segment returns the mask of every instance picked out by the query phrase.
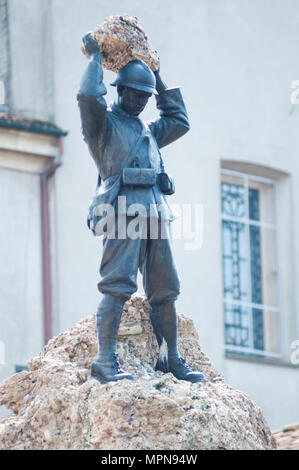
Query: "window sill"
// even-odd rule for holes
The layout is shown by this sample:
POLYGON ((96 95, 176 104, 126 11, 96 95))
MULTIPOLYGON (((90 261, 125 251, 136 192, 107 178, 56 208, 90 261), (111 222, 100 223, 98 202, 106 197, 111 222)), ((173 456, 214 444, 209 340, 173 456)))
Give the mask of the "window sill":
POLYGON ((299 364, 293 364, 282 357, 282 358, 262 356, 263 355, 259 356, 253 354, 236 352, 229 351, 225 351, 225 358, 244 361, 248 362, 252 362, 260 364, 264 364, 277 366, 284 367, 289 367, 294 369, 298 369, 299 368, 299 364))

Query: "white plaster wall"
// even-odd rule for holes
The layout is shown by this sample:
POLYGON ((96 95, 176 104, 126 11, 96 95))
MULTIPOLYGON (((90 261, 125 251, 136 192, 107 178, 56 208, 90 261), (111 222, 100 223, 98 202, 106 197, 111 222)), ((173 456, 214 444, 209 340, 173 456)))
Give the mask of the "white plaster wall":
POLYGON ((29 0, 9 0, 8 5, 9 31, 9 47, 11 70, 11 78, 10 89, 11 95, 10 103, 11 107, 10 112, 23 115, 31 119, 39 119, 47 121, 53 120, 53 109, 52 105, 53 101, 52 90, 52 68, 51 13, 51 0, 29 0))
POLYGON ((280 429, 283 425, 298 422, 298 407, 297 407, 299 392, 299 378, 298 369, 291 368, 286 366, 266 365, 258 362, 251 362, 240 360, 226 359, 223 372, 228 383, 235 388, 241 390, 249 395, 263 411, 264 415, 272 430, 280 429))
POLYGON ((14 373, 16 365, 26 365, 27 360, 39 353, 43 345, 43 307, 42 284, 41 255, 40 197, 39 176, 0 168, 0 272, 0 340, 4 350, 4 357, 0 358, 0 381, 14 373))

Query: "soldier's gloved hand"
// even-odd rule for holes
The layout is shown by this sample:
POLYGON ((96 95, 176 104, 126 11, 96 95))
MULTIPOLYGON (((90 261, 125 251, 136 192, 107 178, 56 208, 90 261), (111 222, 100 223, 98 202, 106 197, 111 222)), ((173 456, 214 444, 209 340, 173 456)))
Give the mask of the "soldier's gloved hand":
POLYGON ((88 33, 84 35, 82 39, 84 47, 86 51, 89 55, 93 55, 95 53, 100 52, 100 48, 98 43, 91 37, 91 33, 89 31, 88 33))
POLYGON ((156 79, 156 89, 159 94, 163 92, 167 89, 167 85, 165 83, 162 79, 160 75, 160 57, 157 70, 153 72, 155 73, 154 74, 156 79))

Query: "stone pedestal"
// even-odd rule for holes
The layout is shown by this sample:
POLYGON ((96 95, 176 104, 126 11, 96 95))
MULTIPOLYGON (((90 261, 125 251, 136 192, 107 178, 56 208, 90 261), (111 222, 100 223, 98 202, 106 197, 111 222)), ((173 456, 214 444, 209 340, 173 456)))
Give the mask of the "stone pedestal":
POLYGON ((135 381, 122 381, 103 385, 90 377, 90 364, 97 352, 96 324, 94 314, 82 319, 71 329, 51 339, 40 355, 29 361, 29 370, 14 375, 0 385, 0 405, 4 405, 14 411, 15 415, 3 419, 0 424, 0 449, 93 449, 144 450, 257 449, 272 449, 276 445, 261 411, 249 396, 228 386, 200 349, 197 333, 191 320, 183 314, 178 314, 179 342, 180 352, 190 366, 201 369, 210 382, 193 384, 178 380, 171 374, 156 373, 153 369, 158 353, 156 342, 149 319, 146 297, 136 295, 126 303, 119 332, 118 353, 122 367, 136 377, 135 381))

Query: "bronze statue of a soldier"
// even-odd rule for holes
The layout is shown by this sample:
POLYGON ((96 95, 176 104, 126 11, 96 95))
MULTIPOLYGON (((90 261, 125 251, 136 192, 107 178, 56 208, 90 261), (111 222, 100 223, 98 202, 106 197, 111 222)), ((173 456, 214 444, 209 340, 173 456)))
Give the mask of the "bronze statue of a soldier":
POLYGON ((107 92, 102 80, 101 52, 98 44, 89 33, 82 38, 85 49, 91 58, 82 78, 77 97, 81 116, 83 136, 98 169, 99 179, 97 195, 90 207, 88 223, 94 234, 104 233, 101 216, 96 209, 101 203, 113 205, 117 222, 114 226, 114 237, 104 234, 102 259, 100 268, 101 280, 97 286, 103 296, 97 311, 97 322, 99 353, 92 364, 91 375, 103 383, 125 379, 135 379, 132 375, 121 370, 116 352, 117 335, 124 304, 137 289, 137 274, 139 268, 143 277, 143 286, 149 302, 150 317, 159 347, 159 356, 155 369, 166 373, 171 371, 176 378, 193 382, 207 381, 201 371, 192 371, 180 356, 177 347, 177 319, 175 302, 180 292, 180 283, 171 248, 170 225, 174 217, 165 196, 173 193, 173 184, 164 171, 163 161, 159 149, 182 137, 189 129, 189 122, 180 90, 176 88, 169 89, 161 79, 159 70, 154 73, 143 61, 135 60, 130 62, 118 72, 116 79, 111 85, 117 87, 117 98, 109 108, 104 98, 107 92), (148 221, 156 220, 158 228, 158 236, 152 237, 149 228, 144 237, 131 237, 120 235, 120 219, 127 228, 135 215, 135 208, 141 205, 144 209, 143 216, 148 221), (144 123, 139 116, 154 93, 160 114, 158 118, 144 123), (126 203, 120 208, 115 202, 121 196, 126 203))

